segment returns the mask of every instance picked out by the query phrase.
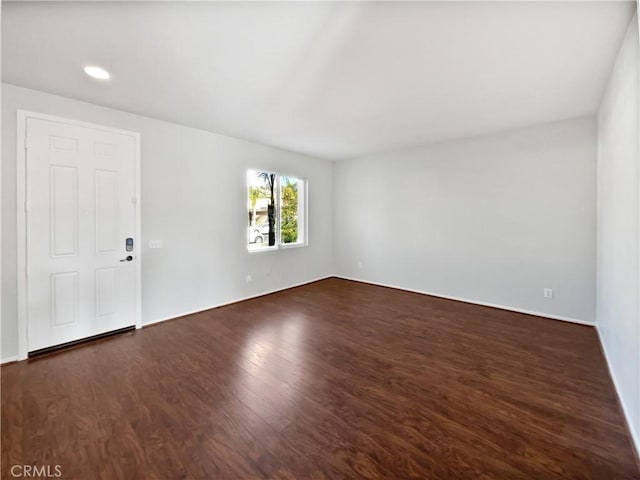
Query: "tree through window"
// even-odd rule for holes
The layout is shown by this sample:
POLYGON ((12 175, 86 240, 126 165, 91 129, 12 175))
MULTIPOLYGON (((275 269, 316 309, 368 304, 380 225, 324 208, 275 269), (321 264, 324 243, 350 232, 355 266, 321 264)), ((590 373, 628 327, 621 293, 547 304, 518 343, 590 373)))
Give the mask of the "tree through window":
POLYGON ((249 251, 274 248, 281 246, 306 244, 305 233, 305 182, 297 177, 279 175, 273 172, 254 170, 248 170, 248 245, 249 251))

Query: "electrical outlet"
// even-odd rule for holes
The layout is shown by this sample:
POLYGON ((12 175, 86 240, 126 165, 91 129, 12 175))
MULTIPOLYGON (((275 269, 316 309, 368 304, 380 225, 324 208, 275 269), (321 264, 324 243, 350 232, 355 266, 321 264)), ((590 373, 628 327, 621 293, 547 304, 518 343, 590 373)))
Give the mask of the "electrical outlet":
POLYGON ((247 284, 251 284, 253 283, 253 279, 251 275, 247 275, 246 278, 246 282, 247 284))
POLYGON ((362 269, 363 267, 363 263, 362 261, 358 261, 357 264, 358 269, 362 269))
POLYGON ((545 288, 543 291, 543 294, 544 298, 553 298, 553 290, 549 288, 545 288))
POLYGON ((149 248, 154 249, 159 249, 163 248, 163 240, 150 240, 149 243, 149 248))

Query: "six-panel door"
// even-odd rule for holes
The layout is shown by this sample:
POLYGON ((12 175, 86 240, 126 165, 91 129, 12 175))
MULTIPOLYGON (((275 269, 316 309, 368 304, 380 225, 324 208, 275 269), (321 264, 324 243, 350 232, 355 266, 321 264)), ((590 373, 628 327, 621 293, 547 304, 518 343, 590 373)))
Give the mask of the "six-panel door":
POLYGON ((136 220, 135 195, 135 137, 127 135, 54 121, 29 118, 27 122, 27 164, 26 168, 27 214, 27 244, 28 350, 33 351, 134 325, 136 305, 136 251, 138 247, 135 237, 136 220), (128 253, 125 244, 127 238, 134 238, 134 250, 128 253), (131 262, 125 259, 131 254, 131 262))

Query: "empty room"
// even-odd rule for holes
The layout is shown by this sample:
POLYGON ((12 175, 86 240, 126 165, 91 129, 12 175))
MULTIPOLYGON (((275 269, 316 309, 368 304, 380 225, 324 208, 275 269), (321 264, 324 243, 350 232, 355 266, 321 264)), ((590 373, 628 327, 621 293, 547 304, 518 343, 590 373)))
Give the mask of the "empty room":
POLYGON ((1 5, 1 277, 0 382, 1 478, 138 479, 640 480, 640 39, 636 1, 353 1, 110 1, 53 1, 3 1, 1 5))

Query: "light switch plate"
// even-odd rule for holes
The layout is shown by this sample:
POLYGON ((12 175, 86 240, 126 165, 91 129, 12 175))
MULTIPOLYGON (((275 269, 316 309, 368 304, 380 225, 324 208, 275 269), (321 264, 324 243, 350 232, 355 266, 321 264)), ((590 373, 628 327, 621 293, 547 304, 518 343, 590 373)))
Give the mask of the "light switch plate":
POLYGON ((154 249, 158 249, 163 248, 163 240, 150 240, 149 243, 149 248, 154 249))

